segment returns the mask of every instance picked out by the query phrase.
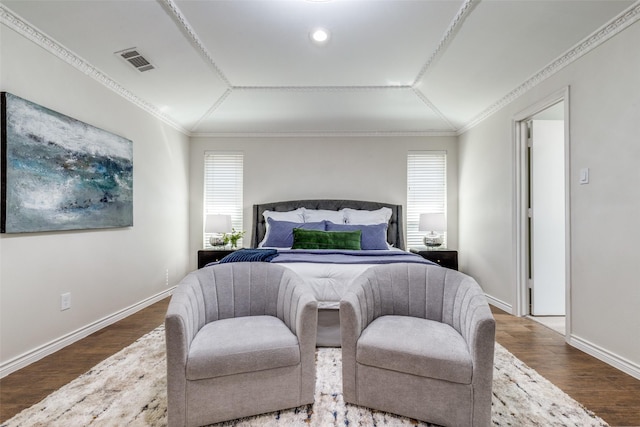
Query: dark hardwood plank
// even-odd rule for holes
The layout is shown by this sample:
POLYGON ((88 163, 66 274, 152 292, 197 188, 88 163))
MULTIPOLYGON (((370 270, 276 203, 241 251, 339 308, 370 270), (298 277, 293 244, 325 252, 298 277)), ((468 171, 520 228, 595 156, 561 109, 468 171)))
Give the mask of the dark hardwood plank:
MULTIPOLYGON (((640 381, 566 344, 562 336, 548 328, 529 319, 514 317, 492 306, 497 323, 496 340, 528 365, 613 426, 640 426, 640 381)), ((98 363, 125 347, 163 322, 169 297, 93 334, 43 359, 0 380, 0 422, 4 422, 22 410, 38 402, 49 394, 88 370, 98 363)))

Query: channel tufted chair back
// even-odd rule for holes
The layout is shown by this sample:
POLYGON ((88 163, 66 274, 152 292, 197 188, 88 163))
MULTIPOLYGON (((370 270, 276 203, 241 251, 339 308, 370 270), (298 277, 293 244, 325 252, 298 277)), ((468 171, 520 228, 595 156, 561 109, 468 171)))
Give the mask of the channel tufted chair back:
POLYGON ((198 426, 312 403, 315 384, 315 350, 317 319, 317 302, 311 290, 295 273, 275 264, 252 262, 218 264, 192 272, 179 283, 171 299, 165 320, 167 355, 168 417, 169 426, 198 426))
POLYGON ((495 327, 495 322, 481 288, 474 279, 462 273, 438 266, 419 264, 389 264, 369 268, 353 282, 340 304, 340 316, 343 362, 343 393, 344 401, 447 426, 486 426, 490 425, 495 327))

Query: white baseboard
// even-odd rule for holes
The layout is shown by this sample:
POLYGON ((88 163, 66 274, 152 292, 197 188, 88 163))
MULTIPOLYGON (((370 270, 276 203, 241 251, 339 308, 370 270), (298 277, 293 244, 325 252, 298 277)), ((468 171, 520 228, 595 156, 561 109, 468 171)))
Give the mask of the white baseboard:
POLYGON ((639 365, 609 351, 590 342, 574 335, 570 335, 567 341, 568 344, 604 362, 626 373, 639 380, 640 380, 640 365, 639 365))
POLYGON ((486 297, 489 304, 490 304, 510 314, 512 314, 512 307, 511 305, 506 303, 487 294, 485 294, 486 297))
POLYGON ((171 295, 175 287, 168 289, 130 306, 56 339, 1 364, 0 367, 0 379, 37 361, 101 329, 133 314, 171 295))
MULTIPOLYGON (((622 357, 575 335, 570 335, 566 340, 568 344, 628 374, 635 378, 640 380, 640 365, 632 362, 622 357)), ((508 313, 512 314, 512 306, 504 302, 489 295, 485 294, 489 304, 493 305, 508 313)))

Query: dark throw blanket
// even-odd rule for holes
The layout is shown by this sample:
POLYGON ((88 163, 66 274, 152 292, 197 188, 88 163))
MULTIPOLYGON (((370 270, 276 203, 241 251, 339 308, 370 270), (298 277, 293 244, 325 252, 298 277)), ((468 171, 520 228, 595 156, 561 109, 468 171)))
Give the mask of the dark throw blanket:
POLYGON ((270 262, 279 253, 274 249, 240 249, 233 252, 221 259, 218 263, 239 262, 270 262))

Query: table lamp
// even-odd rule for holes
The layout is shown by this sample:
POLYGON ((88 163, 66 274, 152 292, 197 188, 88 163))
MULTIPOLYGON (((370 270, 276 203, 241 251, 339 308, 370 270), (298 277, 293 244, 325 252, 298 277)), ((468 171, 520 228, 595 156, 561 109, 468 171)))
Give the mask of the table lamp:
POLYGON ((217 214, 207 214, 205 222, 205 233, 211 233, 210 242, 211 246, 224 246, 224 234, 232 231, 231 215, 217 214))
POLYGON ((429 248, 437 247, 442 245, 443 241, 442 233, 446 230, 446 219, 444 213, 424 213, 420 214, 419 223, 419 231, 428 231, 424 238, 424 244, 429 248))

